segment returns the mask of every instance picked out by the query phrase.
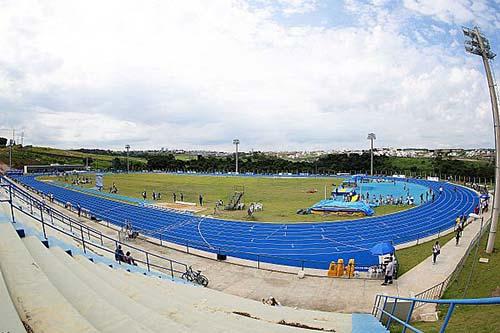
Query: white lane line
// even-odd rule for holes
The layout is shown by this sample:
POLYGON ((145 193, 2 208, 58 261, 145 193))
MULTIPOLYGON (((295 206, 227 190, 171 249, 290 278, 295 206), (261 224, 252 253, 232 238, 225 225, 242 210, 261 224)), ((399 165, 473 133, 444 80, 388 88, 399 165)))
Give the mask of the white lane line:
POLYGON ((204 220, 204 218, 200 218, 197 226, 199 234, 203 241, 207 244, 210 249, 214 249, 214 248, 205 238, 202 233, 200 228, 201 226, 201 224, 204 220))

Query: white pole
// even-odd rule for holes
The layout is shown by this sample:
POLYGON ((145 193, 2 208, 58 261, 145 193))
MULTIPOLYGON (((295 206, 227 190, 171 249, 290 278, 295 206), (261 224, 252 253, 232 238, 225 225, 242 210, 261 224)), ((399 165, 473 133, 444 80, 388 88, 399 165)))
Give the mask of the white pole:
POLYGON ((493 253, 494 247, 500 210, 500 152, 499 148, 500 140, 500 119, 498 107, 498 103, 493 79, 488 57, 485 51, 485 46, 481 35, 477 27, 474 29, 482 51, 482 57, 488 83, 493 116, 494 123, 495 141, 496 160, 495 167, 495 186, 492 218, 486 250, 486 253, 493 253))

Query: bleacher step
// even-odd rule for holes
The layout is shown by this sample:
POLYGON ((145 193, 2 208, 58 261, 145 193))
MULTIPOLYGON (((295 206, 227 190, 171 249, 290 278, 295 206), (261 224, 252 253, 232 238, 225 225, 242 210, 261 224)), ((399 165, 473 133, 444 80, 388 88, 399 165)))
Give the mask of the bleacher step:
POLYGON ((352 333, 368 333, 366 332, 375 333, 390 333, 373 315, 369 314, 353 313, 352 316, 352 333))

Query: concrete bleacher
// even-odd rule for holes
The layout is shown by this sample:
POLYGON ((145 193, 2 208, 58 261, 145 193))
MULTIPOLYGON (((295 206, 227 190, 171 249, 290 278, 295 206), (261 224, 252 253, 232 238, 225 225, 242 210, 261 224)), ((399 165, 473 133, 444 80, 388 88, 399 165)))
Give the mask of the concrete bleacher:
POLYGON ((61 294, 35 262, 11 224, 1 222, 0 227, 0 267, 6 283, 7 288, 15 306, 20 319, 29 327, 36 327, 39 332, 98 332, 61 294))
MULTIPOLYGON (((0 216, 0 295, 9 297, 0 298, 0 332, 181 332, 313 332, 312 328, 338 332, 361 332, 356 327, 367 321, 348 314, 332 313, 283 307, 275 307, 208 289, 185 284, 127 271, 126 267, 83 252, 74 246, 56 238, 46 241, 39 232, 18 222, 13 224, 7 218, 0 216), (23 322, 29 330, 24 329, 23 322)), ((376 321, 371 332, 386 332, 376 321)))
POLYGON ((0 270, 0 317, 2 321, 0 329, 1 331, 14 333, 21 332, 26 332, 20 318, 16 310, 10 295, 7 289, 3 276, 2 272, 0 270))

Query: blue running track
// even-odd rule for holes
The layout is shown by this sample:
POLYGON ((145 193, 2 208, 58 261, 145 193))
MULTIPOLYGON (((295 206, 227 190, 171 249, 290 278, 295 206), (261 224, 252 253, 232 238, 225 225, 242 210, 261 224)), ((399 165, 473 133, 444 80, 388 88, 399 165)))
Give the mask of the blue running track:
POLYGON ((164 240, 202 250, 245 259, 256 260, 276 264, 314 268, 327 269, 330 261, 343 258, 345 263, 350 257, 355 259, 357 267, 378 264, 378 258, 370 254, 369 249, 377 243, 384 241, 392 241, 397 245, 435 234, 453 226, 458 215, 471 213, 479 200, 475 192, 452 184, 413 179, 406 180, 432 189, 436 194, 435 201, 398 213, 383 216, 346 221, 334 222, 283 224, 267 223, 255 223, 215 219, 150 208, 115 201, 74 191, 37 180, 32 176, 20 176, 15 178, 22 183, 46 194, 52 193, 57 200, 63 203, 71 202, 74 208, 78 203, 98 218, 120 226, 128 219, 134 227, 164 240), (442 196, 438 191, 440 184, 444 189, 442 196))

